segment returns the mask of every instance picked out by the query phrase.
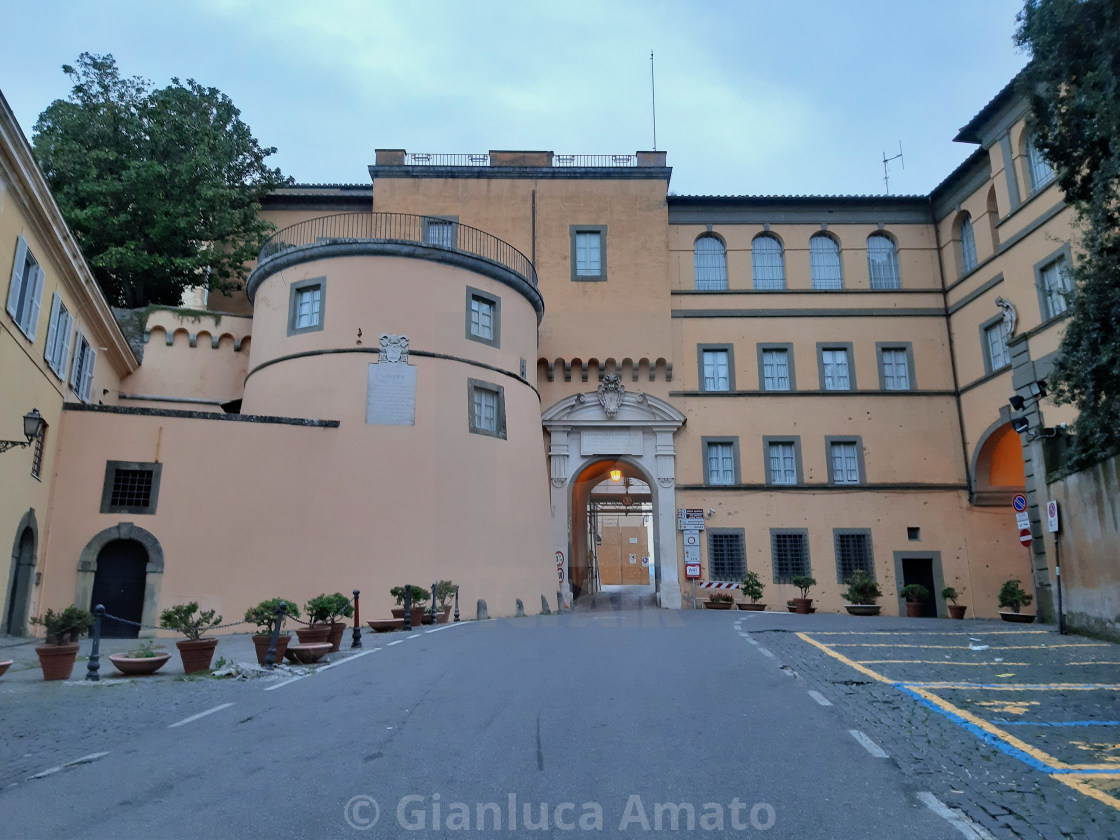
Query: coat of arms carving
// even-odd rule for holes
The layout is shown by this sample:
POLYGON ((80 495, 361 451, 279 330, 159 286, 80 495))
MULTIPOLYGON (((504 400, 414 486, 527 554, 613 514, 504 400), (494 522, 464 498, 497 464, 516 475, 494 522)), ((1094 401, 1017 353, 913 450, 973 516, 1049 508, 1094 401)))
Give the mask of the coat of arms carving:
POLYGON ((597 390, 598 399, 608 417, 613 419, 621 406, 625 393, 620 376, 613 374, 609 374, 604 377, 597 390))

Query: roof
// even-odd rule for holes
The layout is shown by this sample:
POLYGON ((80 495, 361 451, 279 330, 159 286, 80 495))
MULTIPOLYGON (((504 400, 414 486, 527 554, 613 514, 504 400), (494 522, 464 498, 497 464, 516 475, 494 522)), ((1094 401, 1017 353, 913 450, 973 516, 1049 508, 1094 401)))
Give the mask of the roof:
POLYGON ((771 204, 794 202, 846 204, 911 204, 915 202, 928 202, 929 195, 888 195, 671 195, 667 197, 670 204, 693 205, 713 202, 771 204))
POLYGON ((995 95, 966 125, 962 127, 954 138, 954 142, 973 143, 981 143, 980 129, 996 112, 1017 95, 1017 85, 1028 68, 1024 68, 995 95))

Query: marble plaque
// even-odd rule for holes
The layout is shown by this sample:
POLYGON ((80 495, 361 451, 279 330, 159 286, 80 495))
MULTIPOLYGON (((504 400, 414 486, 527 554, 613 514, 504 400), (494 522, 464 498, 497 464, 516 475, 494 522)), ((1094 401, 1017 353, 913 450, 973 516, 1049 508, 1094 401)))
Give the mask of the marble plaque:
POLYGON ((604 454, 619 454, 642 455, 641 431, 634 434, 629 430, 607 431, 593 431, 585 430, 580 433, 580 440, 581 454, 585 455, 604 454))
POLYGON ((380 363, 368 365, 368 378, 366 423, 378 425, 415 425, 416 368, 406 364, 387 364, 380 363))

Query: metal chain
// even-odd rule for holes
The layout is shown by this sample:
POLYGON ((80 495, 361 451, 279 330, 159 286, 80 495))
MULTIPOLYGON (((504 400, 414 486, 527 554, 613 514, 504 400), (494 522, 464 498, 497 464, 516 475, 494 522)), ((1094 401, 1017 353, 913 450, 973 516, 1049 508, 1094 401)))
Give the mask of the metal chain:
POLYGON ((36 637, 34 637, 24 641, 0 646, 0 650, 5 649, 29 645, 43 642, 43 640, 36 637))
MULTIPOLYGON (((108 618, 129 625, 146 629, 163 629, 159 626, 148 625, 119 617, 105 612, 102 618, 108 618)), ((207 628, 208 632, 210 630, 224 629, 243 625, 249 623, 244 621, 222 624, 207 628)))

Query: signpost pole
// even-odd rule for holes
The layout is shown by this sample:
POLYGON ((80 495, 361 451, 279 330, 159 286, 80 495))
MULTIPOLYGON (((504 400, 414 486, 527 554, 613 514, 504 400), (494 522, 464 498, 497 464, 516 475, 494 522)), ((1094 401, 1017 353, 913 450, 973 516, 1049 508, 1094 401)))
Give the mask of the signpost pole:
POLYGON ((1059 545, 1060 541, 1059 534, 1055 532, 1055 573, 1057 588, 1057 603, 1059 627, 1059 633, 1065 636, 1066 630, 1062 602, 1062 588, 1060 572, 1060 552, 1059 545))

